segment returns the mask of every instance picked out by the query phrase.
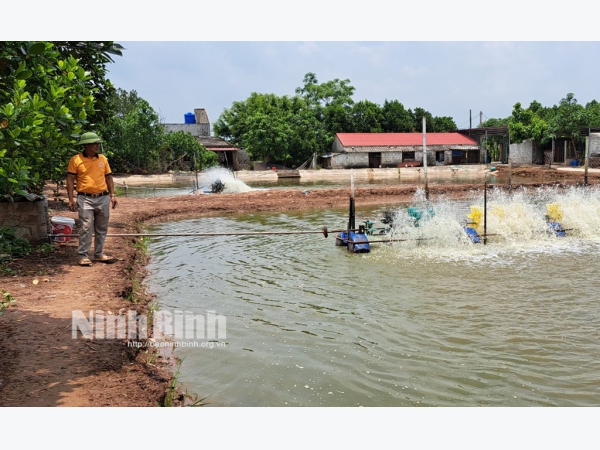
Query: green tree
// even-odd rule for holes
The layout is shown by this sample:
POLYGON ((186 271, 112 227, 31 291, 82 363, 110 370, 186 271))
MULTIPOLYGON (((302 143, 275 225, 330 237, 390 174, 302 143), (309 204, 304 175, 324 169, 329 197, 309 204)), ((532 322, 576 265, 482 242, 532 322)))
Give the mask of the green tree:
POLYGON ((593 100, 586 104, 585 108, 588 119, 588 127, 600 127, 600 103, 595 100, 593 100))
POLYGON ((522 106, 518 101, 513 107, 512 113, 508 123, 511 143, 519 143, 526 139, 530 139, 537 145, 542 145, 547 143, 555 135, 548 123, 545 117, 548 117, 548 113, 537 101, 533 101, 526 110, 522 106))
POLYGON ((119 93, 120 103, 123 107, 122 111, 117 112, 105 130, 107 134, 105 146, 105 150, 111 161, 111 169, 116 172, 139 173, 153 173, 160 172, 162 168, 160 162, 160 152, 164 142, 164 130, 160 124, 158 115, 146 100, 137 97, 137 93, 133 96, 122 91, 119 93), (135 105, 131 104, 128 100, 135 100, 135 105))
POLYGON ((351 112, 352 108, 347 105, 337 104, 333 104, 324 109, 322 113, 322 122, 319 118, 321 115, 313 114, 322 127, 325 138, 326 137, 323 148, 330 148, 336 133, 344 133, 353 132, 354 128, 351 112))
POLYGON ((336 79, 319 84, 316 75, 310 72, 305 75, 303 80, 304 86, 296 88, 295 92, 307 101, 309 107, 314 108, 318 106, 325 108, 331 105, 346 105, 350 106, 354 103, 352 99, 355 89, 350 83, 349 79, 342 80, 336 79))
POLYGON ((308 107, 306 101, 299 97, 277 96, 273 94, 252 93, 248 99, 236 102, 218 118, 213 127, 216 134, 229 140, 235 144, 246 148, 252 159, 298 165, 305 161, 312 153, 322 149, 322 142, 326 139, 322 125, 308 107))
POLYGON ((175 167, 183 169, 200 170, 214 166, 218 164, 218 159, 216 153, 207 150, 191 133, 180 130, 181 131, 172 132, 165 134, 165 146, 162 152, 163 170, 169 170, 175 167))
POLYGON ((292 128, 287 117, 283 115, 267 114, 259 112, 247 118, 246 124, 248 130, 245 134, 244 141, 247 149, 253 159, 263 160, 267 162, 287 162, 291 157, 289 152, 290 146, 290 140, 292 133, 292 128))
POLYGON ((578 104, 576 99, 573 93, 568 93, 566 97, 561 100, 559 105, 552 108, 554 113, 549 122, 549 128, 554 136, 561 136, 569 139, 575 152, 577 143, 581 138, 581 128, 588 126, 589 122, 587 111, 583 106, 578 104))
POLYGON ((414 131, 419 132, 423 132, 423 117, 427 118, 426 119, 426 131, 433 132, 433 116, 427 111, 422 108, 416 107, 413 113, 409 108, 409 112, 413 118, 413 127, 414 131))
POLYGON ((317 134, 321 137, 318 145, 322 150, 331 148, 336 133, 343 132, 352 132, 355 128, 352 111, 354 103, 352 97, 356 88, 352 87, 349 79, 341 80, 337 78, 320 84, 314 73, 310 72, 304 76, 303 87, 296 88, 296 94, 306 101, 307 108, 311 111, 320 129, 317 134))
POLYGON ((107 65, 114 62, 113 56, 123 56, 122 51, 125 50, 123 46, 113 41, 52 41, 54 47, 60 54, 64 58, 71 56, 78 60, 78 65, 84 69, 90 76, 88 83, 94 90, 95 107, 93 112, 88 115, 88 120, 91 125, 96 127, 109 121, 113 114, 110 101, 115 89, 108 77, 107 65))
POLYGON ((89 125, 89 117, 95 114, 95 99, 98 89, 90 72, 79 65, 79 60, 69 54, 61 53, 52 42, 1 42, 0 50, 0 197, 6 200, 13 200, 15 196, 30 193, 41 194, 45 181, 61 182, 64 178, 66 162, 71 155, 78 135, 89 125))
MULTIPOLYGON (((496 161, 500 160, 501 156, 502 147, 504 142, 504 136, 488 136, 486 140, 485 137, 482 141, 482 145, 488 150, 490 157, 492 161, 496 161)), ((498 118, 490 118, 484 122, 478 127, 482 128, 508 126, 509 118, 500 119, 498 118)))
POLYGON ((389 101, 386 99, 382 108, 382 132, 412 132, 414 124, 413 119, 411 115, 398 100, 389 101))
POLYGON ((354 132, 369 133, 375 133, 382 132, 382 125, 383 115, 380 106, 367 100, 356 102, 354 105, 351 112, 354 132))
POLYGON ((452 132, 457 130, 457 127, 452 117, 446 116, 441 117, 435 116, 432 121, 433 123, 433 132, 452 132))

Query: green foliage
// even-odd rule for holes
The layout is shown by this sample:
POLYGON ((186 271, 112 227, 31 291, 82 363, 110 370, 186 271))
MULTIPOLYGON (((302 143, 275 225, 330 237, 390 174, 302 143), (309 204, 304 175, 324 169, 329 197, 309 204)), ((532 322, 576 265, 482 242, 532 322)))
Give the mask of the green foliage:
POLYGON ((452 132, 458 130, 453 118, 446 116, 443 117, 433 117, 432 124, 433 125, 432 132, 452 132))
POLYGON ((234 102, 231 109, 225 111, 214 124, 215 133, 229 139, 237 145, 244 146, 253 159, 294 164, 300 164, 315 151, 321 147, 324 137, 322 130, 322 125, 311 112, 305 100, 297 97, 279 97, 273 94, 263 94, 254 93, 244 102, 234 102))
MULTIPOLYGON (((64 178, 65 164, 73 152, 73 147, 79 134, 90 125, 90 118, 97 117, 96 102, 101 86, 109 83, 104 77, 105 73, 103 63, 98 60, 94 66, 92 58, 85 69, 69 50, 81 43, 64 43, 57 45, 51 42, 3 42, 0 46, 0 155, 2 171, 0 171, 0 200, 13 200, 19 195, 30 193, 41 194, 46 181, 58 182, 64 178)), ((105 50, 87 48, 87 56, 103 54, 105 50)))
POLYGON ((595 100, 593 100, 587 104, 586 104, 585 108, 588 119, 588 127, 600 127, 600 103, 595 100))
POLYGON ((549 115, 548 111, 540 105, 538 101, 533 101, 528 109, 523 109, 520 103, 516 103, 513 108, 512 114, 509 120, 509 129, 511 142, 518 143, 526 139, 530 139, 539 144, 546 144, 555 134, 549 125, 546 119, 549 115))
POLYGON ((218 164, 218 158, 214 152, 206 150, 193 135, 187 132, 181 131, 166 133, 159 121, 158 115, 146 100, 139 97, 135 89, 129 92, 122 89, 116 89, 109 98, 110 108, 114 113, 113 118, 102 128, 102 134, 106 141, 105 146, 105 151, 110 160, 111 168, 114 172, 135 173, 158 173, 174 169, 189 170, 208 168, 218 164))
POLYGON ((72 56, 78 60, 78 65, 86 71, 89 75, 88 83, 93 88, 94 92, 95 108, 88 112, 88 121, 96 127, 110 121, 113 115, 109 99, 113 93, 115 89, 108 77, 107 64, 114 63, 113 56, 123 56, 122 51, 125 48, 119 44, 112 41, 53 41, 54 48, 56 48, 63 57, 72 56))
POLYGON ((319 107, 326 108, 331 105, 352 106, 354 102, 352 99, 355 89, 350 83, 349 79, 342 80, 336 79, 320 84, 319 85, 315 73, 307 73, 303 78, 304 86, 296 89, 296 93, 307 102, 310 107, 318 109, 319 107))
POLYGON ((383 116, 380 106, 367 100, 366 100, 355 103, 351 111, 354 132, 367 133, 375 133, 382 132, 382 126, 383 116))
POLYGON ((264 160, 268 162, 278 162, 293 166, 302 164, 314 153, 324 153, 329 151, 336 133, 349 132, 395 132, 420 130, 421 126, 414 123, 424 115, 428 116, 428 127, 434 131, 448 131, 457 129, 454 122, 448 117, 436 118, 423 109, 417 108, 415 117, 410 110, 406 111, 399 101, 386 102, 383 108, 376 104, 367 100, 355 103, 352 98, 355 88, 349 84, 350 80, 335 79, 324 83, 319 83, 314 73, 307 73, 303 80, 304 85, 296 89, 297 96, 293 97, 254 93, 246 100, 234 102, 231 108, 225 110, 214 124, 213 128, 216 134, 246 149, 253 160, 264 160))
POLYGON ((524 109, 520 103, 515 103, 509 122, 509 129, 511 142, 521 142, 526 139, 530 139, 537 144, 546 145, 554 138, 565 138, 569 140, 575 152, 577 142, 581 141, 581 129, 600 122, 600 107, 596 101, 590 102, 585 108, 578 104, 573 93, 568 93, 566 97, 560 100, 559 105, 555 105, 551 108, 545 108, 538 101, 533 101, 528 108, 524 109))
POLYGON ((40 245, 37 249, 37 251, 43 255, 48 255, 52 253, 56 250, 55 246, 50 243, 45 243, 40 245))
POLYGON ((167 391, 162 402, 161 406, 166 407, 171 407, 176 405, 174 403, 178 396, 177 389, 178 391, 178 382, 181 370, 181 366, 184 358, 183 358, 178 361, 177 368, 167 388, 167 391))
POLYGON ((4 290, 1 291, 0 302, 0 316, 3 314, 4 310, 10 306, 12 304, 16 302, 16 299, 8 292, 4 290))
POLYGON ((414 128, 414 122, 411 115, 398 100, 389 101, 386 99, 382 108, 382 132, 392 132, 396 133, 403 132, 412 132, 414 128))
POLYGON ((566 97, 561 100, 558 106, 554 106, 552 110, 553 114, 549 120, 549 126, 553 136, 561 136, 570 140, 575 152, 576 150, 576 144, 581 140, 581 128, 588 126, 589 123, 588 114, 585 108, 577 103, 573 93, 568 93, 566 97))
POLYGON ((32 248, 27 239, 21 238, 16 236, 14 229, 4 228, 0 228, 0 254, 7 254, 11 256, 22 256, 27 254, 31 252, 32 248))
MULTIPOLYGON (((490 157, 492 161, 496 161, 500 160, 504 136, 489 136, 488 138, 482 140, 482 145, 488 150, 490 157)), ((509 122, 509 118, 501 119, 495 118, 491 118, 482 123, 479 127, 485 128, 490 127, 507 126, 509 122)))
POLYGON ((214 152, 206 150, 190 132, 181 131, 166 133, 165 140, 165 144, 162 154, 163 167, 167 170, 174 168, 178 168, 188 170, 201 170, 213 166, 217 164, 217 156, 214 152))
POLYGON ((423 117, 427 118, 426 119, 426 130, 431 131, 433 130, 433 116, 427 111, 422 108, 418 107, 413 111, 409 110, 413 118, 414 126, 414 131, 419 132, 423 132, 423 117))
POLYGON ((119 88, 110 99, 111 108, 115 113, 112 119, 105 127, 102 132, 106 141, 104 148, 111 165, 111 169, 115 172, 134 173, 156 173, 162 170, 160 162, 160 152, 164 142, 164 130, 160 124, 158 115, 146 100, 138 97, 135 91, 129 93, 119 88))

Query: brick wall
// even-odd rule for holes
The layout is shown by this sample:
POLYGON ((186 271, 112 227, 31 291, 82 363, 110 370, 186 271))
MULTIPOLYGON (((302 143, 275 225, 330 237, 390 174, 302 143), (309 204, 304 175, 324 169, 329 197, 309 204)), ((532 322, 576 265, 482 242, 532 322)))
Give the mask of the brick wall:
POLYGON ((172 132, 183 131, 188 132, 194 136, 198 137, 201 136, 210 136, 210 124, 163 124, 164 132, 172 132))
POLYGON ((332 158, 332 164, 331 168, 335 169, 346 168, 368 168, 368 153, 341 153, 343 154, 334 155, 332 158))
POLYGON ((0 202, 0 228, 10 228, 15 229, 15 234, 20 237, 26 238, 33 243, 40 243, 47 240, 47 234, 51 231, 51 227, 48 212, 48 208, 47 199, 42 200, 19 202, 0 202))
POLYGON ((531 140, 524 140, 523 142, 518 144, 514 143, 510 144, 509 153, 509 161, 513 164, 533 164, 533 148, 531 140))
POLYGON ((600 153, 600 133, 590 133, 589 140, 589 153, 590 155, 594 153, 600 153))

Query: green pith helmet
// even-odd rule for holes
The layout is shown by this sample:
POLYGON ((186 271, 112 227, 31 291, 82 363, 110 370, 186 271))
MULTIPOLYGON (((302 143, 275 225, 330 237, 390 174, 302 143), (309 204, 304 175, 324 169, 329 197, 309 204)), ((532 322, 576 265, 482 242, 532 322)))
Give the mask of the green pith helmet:
POLYGON ((86 133, 81 134, 79 142, 76 144, 81 145, 99 143, 103 142, 102 141, 100 137, 95 133, 91 132, 86 132, 86 133))

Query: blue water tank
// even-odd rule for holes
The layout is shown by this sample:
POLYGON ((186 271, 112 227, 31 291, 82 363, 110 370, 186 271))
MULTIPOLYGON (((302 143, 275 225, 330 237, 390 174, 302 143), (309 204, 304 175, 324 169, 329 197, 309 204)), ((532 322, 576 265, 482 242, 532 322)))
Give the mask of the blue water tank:
POLYGON ((194 124, 196 123, 195 118, 195 114, 190 112, 189 112, 184 115, 185 124, 194 124))

